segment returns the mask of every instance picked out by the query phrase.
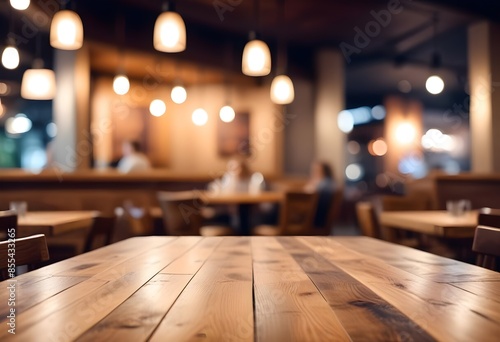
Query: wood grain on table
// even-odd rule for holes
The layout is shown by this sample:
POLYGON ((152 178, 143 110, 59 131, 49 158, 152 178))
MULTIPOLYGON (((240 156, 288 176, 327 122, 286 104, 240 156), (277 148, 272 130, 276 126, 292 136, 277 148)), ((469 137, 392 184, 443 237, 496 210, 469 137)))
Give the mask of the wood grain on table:
MULTIPOLYGON (((500 331, 499 273, 382 241, 360 237, 139 237, 126 240, 31 272, 17 277, 16 336, 9 335, 6 328, 0 330, 0 340, 37 341, 42 335, 46 340, 69 341, 113 340, 126 341, 189 341, 196 340, 219 341, 396 341, 496 341, 500 331)), ((0 301, 7 303, 7 281, 0 286, 0 301)), ((6 309, 2 310, 0 320, 2 326, 6 326, 6 309)))

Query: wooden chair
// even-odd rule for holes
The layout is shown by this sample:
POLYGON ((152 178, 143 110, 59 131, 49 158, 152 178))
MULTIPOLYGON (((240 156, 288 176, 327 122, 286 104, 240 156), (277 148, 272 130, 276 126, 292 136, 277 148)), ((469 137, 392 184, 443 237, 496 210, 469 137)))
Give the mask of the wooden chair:
POLYGON ((472 250, 478 254, 476 261, 477 265, 494 270, 498 270, 499 265, 498 260, 500 257, 500 209, 483 208, 479 211, 478 222, 478 226, 476 229, 472 247, 472 250))
POLYGON ((380 228, 378 223, 373 205, 371 202, 357 202, 356 205, 356 213, 358 224, 360 228, 363 235, 376 238, 380 238, 380 228))
POLYGON ((87 236, 84 248, 84 252, 88 252, 95 248, 97 242, 101 241, 100 246, 105 246, 111 244, 116 223, 116 216, 102 216, 99 214, 94 217, 92 226, 87 236))
POLYGON ((311 235, 314 216, 317 205, 317 193, 293 192, 286 192, 284 203, 280 211, 280 218, 278 226, 268 225, 260 225, 254 228, 253 235, 268 236, 293 235, 311 235))
POLYGON ((7 210, 3 211, 0 211, 0 232, 1 236, 5 237, 7 233, 8 229, 15 228, 17 228, 17 215, 15 211, 13 210, 7 210))
POLYGON ((167 235, 178 236, 192 235, 213 236, 220 236, 233 235, 234 231, 230 227, 222 226, 203 226, 204 218, 202 214, 203 205, 198 196, 192 191, 164 192, 158 192, 157 197, 162 211, 165 228, 167 235))
POLYGON ((338 219, 340 215, 340 211, 342 206, 343 196, 343 189, 338 189, 333 192, 324 225, 319 227, 314 227, 310 235, 323 235, 327 236, 331 234, 334 221, 338 219))
MULTIPOLYGON (((23 238, 15 239, 15 265, 17 266, 28 265, 29 269, 33 269, 38 263, 49 260, 49 255, 45 235, 39 234, 23 238)), ((0 242, 0 269, 2 272, 2 278, 6 279, 9 275, 7 271, 9 264, 9 244, 12 243, 7 240, 0 242)))
POLYGON ((403 196, 385 195, 381 197, 382 207, 382 211, 398 211, 421 210, 430 210, 430 205, 428 198, 421 198, 414 196, 403 196))

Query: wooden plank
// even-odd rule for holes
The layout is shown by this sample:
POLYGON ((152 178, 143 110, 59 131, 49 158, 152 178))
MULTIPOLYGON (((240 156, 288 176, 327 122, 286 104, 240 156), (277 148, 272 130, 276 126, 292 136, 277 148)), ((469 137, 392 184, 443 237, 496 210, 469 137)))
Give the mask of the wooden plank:
POLYGON ((326 302, 315 286, 301 268, 280 244, 273 238, 255 238, 252 242, 252 250, 254 257, 254 284, 256 341, 349 341, 350 339, 334 312, 326 302))
POLYGON ((91 341, 97 339, 128 341, 138 341, 143 340, 151 334, 184 288, 219 244, 223 241, 221 237, 211 239, 204 239, 199 243, 165 268, 100 322, 78 339, 84 341, 91 341))
POLYGON ((299 241, 295 238, 278 238, 278 240, 291 255, 314 283, 335 313, 352 340, 364 340, 369 336, 372 341, 434 341, 432 337, 396 308, 388 303, 363 284, 351 276, 299 241))
POLYGON ((173 244, 177 237, 163 237, 159 239, 155 237, 147 237, 144 239, 133 238, 124 241, 128 242, 119 245, 107 246, 78 256, 78 262, 71 267, 55 274, 59 276, 92 276, 102 272, 107 269, 112 269, 114 266, 122 263, 124 259, 131 259, 138 256, 143 253, 147 253, 154 249, 163 248, 168 244, 173 244))
POLYGON ((252 294, 252 259, 250 247, 250 239, 243 237, 226 237, 186 287, 158 327, 150 341, 182 341, 204 339, 211 341, 253 341, 254 336, 252 294))
POLYGON ((500 303, 500 282, 460 282, 454 283, 452 285, 481 297, 490 299, 491 300, 500 303))
MULTIPOLYGON (((165 243, 164 248, 158 247, 148 252, 137 255, 99 273, 92 277, 90 280, 105 281, 105 284, 91 291, 84 291, 85 296, 77 299, 68 298, 64 306, 55 311, 47 301, 29 309, 18 316, 19 322, 30 320, 30 324, 25 324, 16 336, 21 339, 34 340, 42 336, 48 340, 73 340, 82 334, 106 316, 158 273, 163 268, 188 250, 201 240, 201 237, 182 237, 177 239, 174 244, 169 245, 170 238, 156 237, 156 239, 165 243), (36 316, 36 320, 31 319, 36 316)), ((62 296, 56 296, 58 300, 62 296)), ((81 283, 85 285, 88 281, 81 283)))
POLYGON ((82 335, 77 341, 96 341, 100 340, 113 341, 145 341, 151 334, 192 277, 191 275, 182 275, 158 274, 123 303, 96 325, 82 335))
POLYGON ((159 273, 166 274, 184 274, 191 275, 195 274, 206 260, 213 252, 216 248, 223 240, 219 238, 214 238, 212 239, 204 239, 192 249, 170 264, 159 273))
MULTIPOLYGON (((15 308, 18 313, 26 311, 26 310, 71 287, 86 280, 88 277, 47 277, 39 280, 39 281, 27 283, 15 283, 16 291, 16 299, 15 308)), ((6 316, 8 315, 9 307, 3 304, 0 308, 0 314, 1 322, 6 321, 6 316)), ((0 303, 8 303, 8 292, 3 290, 0 294, 0 303)))
POLYGON ((404 246, 392 244, 384 241, 365 237, 336 237, 335 241, 339 242, 344 246, 363 254, 378 258, 395 267, 430 280, 446 283, 453 282, 478 281, 500 281, 500 273, 480 268, 476 266, 436 255, 404 246))
MULTIPOLYGON (((323 245, 320 252, 328 260, 364 284, 379 296, 394 306, 438 340, 467 341, 475 340, 488 341, 496 341, 496 336, 500 335, 500 305, 486 298, 482 298, 457 288, 449 284, 439 283, 419 277, 386 264, 380 260, 356 252, 329 238, 327 247, 323 245), (350 255, 350 259, 346 259, 345 254, 350 255)), ((322 244, 314 238, 303 237, 299 239, 315 251, 315 245, 322 244)))
MULTIPOLYGON (((7 329, 0 329, 0 341, 6 341, 10 340, 19 341, 37 341, 42 336, 46 337, 47 341, 48 330, 44 330, 43 327, 39 327, 37 331, 32 335, 23 337, 23 333, 30 328, 52 314, 61 310, 73 302, 84 298, 90 293, 101 287, 108 282, 90 279, 77 284, 60 293, 56 296, 52 296, 41 303, 21 312, 16 312, 16 335, 12 335, 8 333, 7 329)), ((52 326, 52 334, 59 334, 62 340, 68 340, 69 338, 63 338, 63 332, 67 329, 72 329, 72 326, 68 324, 66 320, 69 317, 57 317, 59 326, 52 326)), ((6 327, 6 318, 0 324, 6 327)))

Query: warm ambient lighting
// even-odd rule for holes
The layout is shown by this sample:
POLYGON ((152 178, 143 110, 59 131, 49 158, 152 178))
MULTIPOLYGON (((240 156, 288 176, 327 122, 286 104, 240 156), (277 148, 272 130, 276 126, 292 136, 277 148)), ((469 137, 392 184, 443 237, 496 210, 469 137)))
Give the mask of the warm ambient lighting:
POLYGON ((289 76, 283 75, 279 75, 274 78, 272 82, 271 87, 270 93, 271 99, 275 104, 290 104, 294 99, 294 87, 292 81, 289 76))
POLYGON ((52 47, 64 50, 76 50, 82 47, 83 43, 83 25, 81 19, 77 13, 69 10, 62 10, 55 14, 52 20, 50 31, 50 43, 52 47))
POLYGON ((43 61, 36 59, 33 64, 33 69, 29 69, 24 72, 21 85, 21 96, 26 99, 37 100, 49 100, 54 98, 56 91, 56 87, 55 74, 53 70, 43 68, 43 61))
POLYGON ((2 65, 6 68, 12 70, 18 67, 20 59, 19 54, 19 53, 16 47, 12 46, 7 46, 4 50, 2 54, 2 65))
POLYGON ((428 78, 425 85, 428 92, 435 95, 440 93, 443 91, 444 87, 444 82, 439 76, 435 75, 433 75, 428 78))
POLYGON ((395 136, 398 142, 402 144, 409 144, 414 141, 416 134, 415 128, 409 123, 405 122, 406 123, 402 123, 397 127, 396 132, 396 136, 395 136))
POLYGON ((381 138, 378 138, 380 139, 370 141, 368 148, 369 153, 374 156, 383 156, 387 153, 388 149, 386 142, 381 138))
POLYGON ((162 100, 156 99, 150 103, 149 111, 150 110, 151 115, 158 117, 162 116, 166 111, 166 105, 162 100))
POLYGON ((154 48, 159 51, 166 52, 180 52, 185 50, 186 46, 186 30, 184 22, 182 18, 177 12, 167 11, 161 14, 157 19, 154 28, 154 48))
POLYGON ((271 56, 269 48, 266 43, 260 40, 252 39, 254 40, 249 41, 244 48, 242 62, 242 71, 245 75, 252 76, 265 76, 269 74, 271 70, 271 56))
POLYGON ((185 102, 187 98, 187 93, 184 87, 180 86, 176 86, 172 89, 171 94, 171 98, 173 102, 177 104, 181 104, 185 102))
POLYGON ((10 0, 10 3, 13 8, 19 10, 24 10, 28 8, 30 4, 30 0, 10 0))
POLYGON ((125 75, 116 75, 113 81, 113 89, 116 94, 120 95, 124 95, 129 91, 130 87, 130 83, 128 77, 125 75))
POLYGON ((204 109, 200 108, 197 108, 192 114, 192 122, 197 126, 203 126, 207 123, 208 119, 208 114, 204 109))
POLYGON ((231 106, 227 105, 220 109, 219 116, 222 121, 228 123, 233 121, 235 117, 235 112, 233 108, 231 106))

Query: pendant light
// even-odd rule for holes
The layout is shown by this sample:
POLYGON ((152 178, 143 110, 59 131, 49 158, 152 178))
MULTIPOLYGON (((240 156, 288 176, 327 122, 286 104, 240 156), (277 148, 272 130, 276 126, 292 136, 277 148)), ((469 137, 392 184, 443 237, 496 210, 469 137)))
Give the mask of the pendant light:
POLYGON ((76 50, 81 48, 83 44, 83 39, 84 33, 82 21, 79 15, 74 11, 63 9, 55 14, 51 22, 50 35, 50 43, 52 47, 63 50, 76 50))
MULTIPOLYGON (((271 70, 271 56, 269 48, 264 41, 257 39, 257 35, 255 31, 250 31, 249 36, 249 41, 244 47, 242 59, 242 73, 249 76, 265 76, 269 74, 271 70)), ((254 5, 255 19, 256 23, 255 25, 258 29, 259 23, 259 6, 258 0, 255 0, 254 5)))
POLYGON ((178 61, 175 64, 175 80, 173 83, 174 85, 171 91, 170 95, 173 102, 177 104, 181 104, 185 102, 187 98, 187 92, 185 88, 180 80, 180 78, 178 74, 180 69, 178 61))
MULTIPOLYGON (((16 46, 14 38, 7 38, 7 47, 3 50, 1 59, 2 61, 2 65, 7 69, 11 70, 16 69, 19 65, 20 59, 19 52, 16 46)), ((11 8, 9 27, 9 35, 14 33, 13 11, 11 8)), ((12 0, 11 3, 12 5, 12 0)))
POLYGON ((10 3, 13 8, 17 10, 25 10, 28 8, 30 4, 30 0, 10 0, 10 3))
MULTIPOLYGON (((294 88, 293 83, 289 76, 285 74, 287 67, 287 54, 286 47, 283 43, 283 39, 281 31, 279 32, 278 51, 278 68, 278 75, 273 79, 270 90, 270 96, 273 103, 282 105, 289 104, 294 101, 294 88)), ((282 26, 284 21, 284 1, 282 0, 280 2, 281 8, 279 21, 282 26)))
POLYGON ((231 105, 232 96, 230 87, 229 82, 228 68, 232 67, 232 61, 234 60, 232 55, 232 51, 230 48, 226 48, 226 69, 224 75, 225 97, 225 105, 221 108, 219 112, 219 116, 220 120, 226 123, 229 123, 233 121, 236 115, 234 110, 231 105))
POLYGON ((242 62, 242 71, 245 75, 252 76, 265 76, 269 74, 271 70, 271 56, 269 48, 265 42, 261 40, 256 39, 256 35, 254 31, 249 33, 249 42, 245 45, 243 53, 242 62))
POLYGON ((185 102, 187 98, 187 92, 185 88, 181 85, 175 85, 172 89, 171 94, 171 98, 173 102, 177 104, 181 104, 185 102))
POLYGON ((127 94, 130 88, 130 82, 127 76, 123 73, 119 73, 114 77, 113 82, 113 88, 114 92, 118 95, 123 95, 127 94))
POLYGON ((53 70, 44 68, 44 64, 43 59, 40 58, 41 52, 41 40, 40 34, 38 34, 36 44, 36 56, 31 69, 26 70, 23 75, 21 85, 21 97, 33 100, 50 100, 55 97, 56 87, 55 74, 53 70))
POLYGON ((278 75, 272 81, 270 93, 272 102, 276 104, 290 104, 294 99, 294 88, 292 80, 286 75, 278 75))
POLYGON ((130 81, 125 73, 123 65, 124 65, 123 58, 124 55, 123 46, 125 30, 125 19, 123 15, 117 16, 116 25, 116 34, 119 46, 118 56, 119 60, 119 65, 117 74, 113 80, 113 88, 114 92, 118 95, 123 95, 127 94, 130 88, 130 81))
POLYGON ((182 18, 178 13, 174 11, 174 4, 167 1, 163 3, 163 13, 160 14, 155 23, 153 39, 154 48, 159 51, 172 53, 184 51, 186 47, 186 31, 185 24, 182 18))
POLYGON ((438 52, 436 47, 437 43, 436 39, 437 29, 437 20, 438 22, 437 14, 435 14, 433 22, 433 43, 434 49, 431 61, 431 69, 433 70, 433 74, 426 80, 425 86, 428 92, 434 95, 440 94, 444 89, 445 85, 442 78, 436 74, 436 70, 441 67, 441 58, 438 52))
MULTIPOLYGON (((197 126, 204 126, 208 121, 208 114, 206 110, 201 107, 194 110, 191 117, 193 123, 197 126)), ((200 96, 202 104, 204 103, 204 100, 206 89, 200 88, 200 96)), ((202 72, 198 72, 198 83, 200 87, 202 86, 202 82, 200 82, 202 78, 202 72)))

